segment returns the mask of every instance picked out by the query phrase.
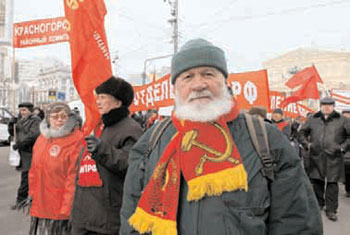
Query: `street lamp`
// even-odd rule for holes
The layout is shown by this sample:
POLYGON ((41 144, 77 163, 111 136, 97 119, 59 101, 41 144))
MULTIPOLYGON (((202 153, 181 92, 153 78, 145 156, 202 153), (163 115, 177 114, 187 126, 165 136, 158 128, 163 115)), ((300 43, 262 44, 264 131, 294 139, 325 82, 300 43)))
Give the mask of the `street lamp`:
POLYGON ((161 59, 173 56, 173 54, 168 54, 170 55, 167 55, 155 57, 145 59, 144 64, 144 69, 142 75, 142 85, 145 85, 146 81, 146 70, 147 64, 149 61, 158 60, 156 59, 161 59))

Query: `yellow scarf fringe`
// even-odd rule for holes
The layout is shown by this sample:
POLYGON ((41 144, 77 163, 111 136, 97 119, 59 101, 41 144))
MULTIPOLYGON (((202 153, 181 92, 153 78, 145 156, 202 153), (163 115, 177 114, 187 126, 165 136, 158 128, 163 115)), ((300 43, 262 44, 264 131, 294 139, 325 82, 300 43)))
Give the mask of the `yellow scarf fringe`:
POLYGON ((152 232, 152 235, 177 235, 176 221, 169 220, 160 218, 149 214, 142 209, 138 207, 137 206, 135 213, 129 218, 129 222, 131 226, 133 226, 136 230, 142 234, 148 232, 152 232))
POLYGON ((211 196, 218 196, 225 192, 233 191, 239 189, 243 190, 248 191, 247 175, 245 170, 243 164, 217 172, 197 177, 189 181, 188 182, 189 191, 187 197, 188 202, 189 201, 195 200, 199 200, 206 195, 211 196))

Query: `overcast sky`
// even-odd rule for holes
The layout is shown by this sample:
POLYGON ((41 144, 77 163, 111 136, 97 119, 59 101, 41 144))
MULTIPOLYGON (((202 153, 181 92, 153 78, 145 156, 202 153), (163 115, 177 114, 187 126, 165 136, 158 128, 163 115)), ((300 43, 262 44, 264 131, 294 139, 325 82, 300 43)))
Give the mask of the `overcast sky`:
MULTIPOLYGON (((230 72, 240 72, 261 69, 262 62, 300 47, 305 47, 350 52, 350 0, 222 0, 218 1, 206 0, 179 0, 179 19, 180 46, 190 39, 201 37, 208 39, 226 51, 230 72)), ((168 22, 171 6, 163 0, 105 0, 108 12, 105 20, 108 42, 112 56, 118 54, 119 58, 118 74, 125 77, 130 73, 142 73, 145 59, 170 54, 174 51, 171 42, 172 28, 168 22)), ((15 0, 15 22, 55 17, 64 15, 63 0, 15 0)), ((16 49, 16 55, 21 58, 28 58, 54 56, 65 62, 70 63, 69 47, 67 43, 30 48, 16 49)), ((169 58, 148 63, 148 71, 159 68, 170 63, 169 58)))

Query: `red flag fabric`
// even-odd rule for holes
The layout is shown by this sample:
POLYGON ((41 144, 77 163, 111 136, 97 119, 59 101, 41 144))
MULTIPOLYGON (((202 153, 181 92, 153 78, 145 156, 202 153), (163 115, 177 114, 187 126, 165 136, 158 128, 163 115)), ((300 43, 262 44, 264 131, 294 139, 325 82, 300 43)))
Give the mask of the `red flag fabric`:
POLYGON ((316 82, 320 83, 324 83, 323 82, 318 73, 314 65, 313 66, 306 68, 301 71, 297 73, 288 80, 285 85, 289 87, 290 88, 294 88, 300 85, 302 85, 308 82, 310 78, 311 77, 315 77, 316 82))
POLYGON ((111 77, 112 71, 109 51, 104 26, 104 17, 107 11, 103 0, 68 1, 64 0, 65 14, 66 18, 69 22, 71 27, 69 32, 70 40, 71 59, 73 80, 76 89, 85 107, 85 122, 83 128, 84 135, 88 135, 95 128, 99 121, 100 117, 95 101, 94 90, 96 87, 111 77))
POLYGON ((319 99, 319 94, 318 90, 317 85, 318 82, 322 83, 322 81, 315 67, 313 66, 308 68, 307 68, 296 74, 290 79, 287 81, 286 85, 291 88, 293 88, 299 85, 301 85, 301 87, 290 96, 285 99, 281 104, 282 108, 286 106, 290 103, 294 103, 298 101, 308 99, 308 98, 313 99, 319 99))

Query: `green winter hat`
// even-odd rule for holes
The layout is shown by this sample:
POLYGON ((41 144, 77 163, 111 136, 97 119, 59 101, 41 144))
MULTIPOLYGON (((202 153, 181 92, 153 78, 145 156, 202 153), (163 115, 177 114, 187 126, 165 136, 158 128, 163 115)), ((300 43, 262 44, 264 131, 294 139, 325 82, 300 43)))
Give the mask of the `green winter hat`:
POLYGON ((204 66, 213 67, 217 69, 223 73, 226 78, 228 77, 227 65, 224 51, 206 40, 200 38, 198 39, 190 40, 173 56, 171 64, 171 81, 173 85, 178 75, 187 70, 198 67, 204 66))

